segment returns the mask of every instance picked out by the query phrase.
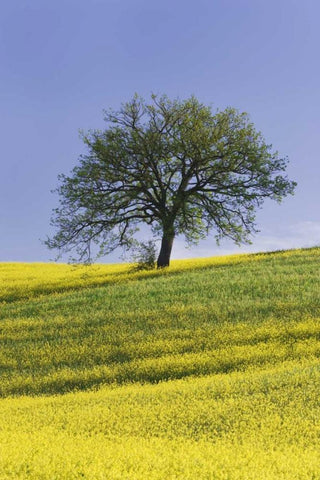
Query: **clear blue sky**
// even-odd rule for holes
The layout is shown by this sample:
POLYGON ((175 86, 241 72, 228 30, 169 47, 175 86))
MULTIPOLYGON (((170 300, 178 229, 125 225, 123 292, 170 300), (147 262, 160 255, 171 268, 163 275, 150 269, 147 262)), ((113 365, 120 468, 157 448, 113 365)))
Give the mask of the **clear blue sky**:
MULTIPOLYGON (((46 261, 55 256, 38 241, 51 232, 49 222, 51 211, 57 204, 57 197, 49 192, 57 186, 57 174, 70 172, 84 148, 78 136, 78 129, 103 128, 102 109, 110 107, 117 108, 121 102, 129 100, 135 92, 147 97, 153 92, 183 98, 194 94, 203 102, 221 108, 232 106, 249 113, 254 124, 281 155, 290 157, 289 176, 298 182, 296 196, 286 198, 281 206, 268 200, 256 218, 261 232, 253 238, 253 245, 240 250, 227 241, 217 248, 212 237, 191 251, 185 250, 183 240, 177 239, 172 257, 212 255, 228 252, 266 250, 320 244, 319 180, 320 176, 319 146, 320 108, 320 31, 319 27, 320 7, 318 0, 207 0, 188 1, 172 0, 57 0, 53 2, 38 0, 12 0, 2 3, 0 19, 1 146, 0 207, 0 261, 46 261)), ((104 261, 117 261, 115 253, 104 261)))

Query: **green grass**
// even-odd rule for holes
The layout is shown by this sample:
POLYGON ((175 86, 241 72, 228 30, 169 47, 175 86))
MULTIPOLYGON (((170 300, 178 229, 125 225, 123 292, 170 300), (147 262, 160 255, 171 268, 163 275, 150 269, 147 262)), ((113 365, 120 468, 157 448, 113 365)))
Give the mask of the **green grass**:
POLYGON ((94 267, 83 272, 53 265, 3 265, 0 269, 0 295, 2 302, 0 313, 0 410, 0 478, 61 479, 194 479, 319 479, 320 475, 319 437, 320 337, 319 248, 284 252, 176 263, 171 270, 135 275, 124 266, 94 267), (1 272, 10 276, 10 285, 1 282, 1 272))

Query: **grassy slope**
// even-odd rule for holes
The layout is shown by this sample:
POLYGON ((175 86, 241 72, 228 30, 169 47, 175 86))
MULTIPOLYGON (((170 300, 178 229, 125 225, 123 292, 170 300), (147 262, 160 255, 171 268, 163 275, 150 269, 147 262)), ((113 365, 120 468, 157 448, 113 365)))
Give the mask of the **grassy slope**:
POLYGON ((0 286, 1 309, 0 338, 1 395, 32 395, 38 398, 20 397, 0 400, 0 442, 2 446, 0 461, 0 478, 35 478, 140 479, 144 478, 223 479, 315 479, 320 477, 320 456, 316 447, 320 434, 318 393, 320 384, 319 356, 320 348, 319 249, 174 263, 171 273, 132 274, 123 266, 96 267, 85 271, 66 266, 2 264, 0 272, 12 281, 0 286), (61 396, 64 392, 94 388, 102 384, 111 384, 93 392, 76 392, 61 396), (157 386, 139 383, 161 381, 157 386), (42 394, 56 394, 50 397, 38 397, 42 394), (117 383, 140 382, 121 386, 117 383))

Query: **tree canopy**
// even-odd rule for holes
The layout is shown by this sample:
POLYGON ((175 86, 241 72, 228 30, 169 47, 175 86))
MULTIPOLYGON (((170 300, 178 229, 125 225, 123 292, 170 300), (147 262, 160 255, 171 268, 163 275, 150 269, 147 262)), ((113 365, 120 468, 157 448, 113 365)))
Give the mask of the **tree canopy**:
POLYGON ((105 112, 106 129, 90 131, 82 136, 88 152, 81 156, 78 164, 72 171, 70 176, 59 175, 60 184, 57 189, 60 199, 60 206, 53 212, 52 223, 57 229, 56 234, 46 241, 47 246, 65 253, 75 249, 79 261, 86 261, 91 259, 91 244, 97 244, 101 255, 108 254, 119 246, 129 248, 141 223, 150 224, 153 235, 162 239, 157 265, 161 267, 169 265, 172 246, 175 236, 183 234, 188 243, 196 243, 214 230, 217 242, 223 237, 228 237, 237 243, 248 242, 251 234, 255 232, 255 212, 267 197, 279 201, 294 190, 295 182, 289 180, 284 174, 288 160, 280 157, 256 130, 246 113, 241 113, 232 108, 214 112, 194 97, 184 100, 152 95, 150 104, 136 94, 131 101, 122 105, 118 111, 105 112))

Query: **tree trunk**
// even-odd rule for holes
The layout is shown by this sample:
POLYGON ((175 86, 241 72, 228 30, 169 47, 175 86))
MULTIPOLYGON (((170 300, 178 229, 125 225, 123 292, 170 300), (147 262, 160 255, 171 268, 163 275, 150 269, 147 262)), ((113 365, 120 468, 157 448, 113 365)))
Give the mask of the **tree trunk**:
POLYGON ((171 253, 174 237, 174 235, 170 235, 164 234, 162 238, 161 248, 157 262, 157 268, 162 268, 167 267, 169 266, 171 253))

